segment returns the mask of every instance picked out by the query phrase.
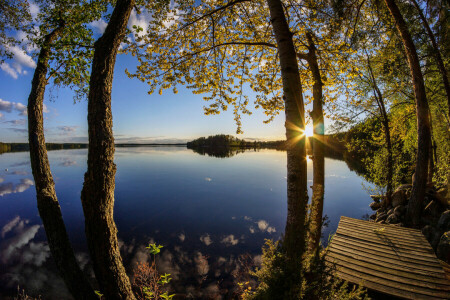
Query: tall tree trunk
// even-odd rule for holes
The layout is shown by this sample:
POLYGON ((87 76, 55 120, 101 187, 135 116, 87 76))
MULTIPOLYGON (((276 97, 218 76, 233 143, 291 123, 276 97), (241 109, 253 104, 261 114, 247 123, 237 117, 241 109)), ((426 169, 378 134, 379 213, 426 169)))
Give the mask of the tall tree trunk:
POLYGON ((450 119, 450 85, 447 72, 437 43, 434 34, 429 25, 421 9, 416 0, 411 0, 414 5, 418 11, 419 15, 422 21, 424 27, 431 42, 433 51, 432 51, 434 56, 436 60, 436 63, 441 74, 445 89, 447 97, 448 109, 448 115, 450 119))
POLYGON ((368 68, 370 74, 374 96, 376 100, 382 120, 383 127, 384 127, 386 146, 388 153, 388 159, 387 184, 385 208, 392 204, 393 181, 393 157, 391 139, 389 123, 389 120, 385 106, 383 96, 379 88, 372 69, 370 61, 369 56, 367 56, 367 60, 368 68))
POLYGON ((114 163, 114 154, 115 148, 112 127, 111 94, 114 69, 117 52, 121 42, 124 38, 129 17, 135 2, 134 0, 118 0, 104 34, 96 41, 94 46, 95 50, 92 67, 88 100, 88 130, 89 136, 88 165, 81 197, 85 218, 86 235, 89 249, 93 262, 95 274, 100 286, 101 291, 107 299, 135 299, 131 287, 129 279, 125 271, 120 254, 117 237, 117 229, 113 219, 114 196, 116 167, 114 163))
POLYGON ((402 39, 410 68, 415 97, 417 121, 418 139, 417 156, 416 160, 415 177, 410 199, 408 205, 407 212, 408 222, 415 226, 419 224, 422 211, 422 204, 424 200, 428 169, 428 160, 430 145, 430 133, 429 110, 428 102, 426 97, 424 81, 420 66, 420 62, 416 50, 415 46, 411 37, 406 23, 394 0, 384 0, 395 22, 396 26, 402 39))
POLYGON ((280 62, 285 106, 286 121, 285 125, 286 129, 287 147, 287 187, 288 209, 284 241, 284 247, 290 266, 296 275, 300 275, 302 261, 305 245, 305 229, 306 209, 308 200, 307 191, 307 170, 304 128, 305 130, 304 109, 304 104, 302 94, 302 88, 300 79, 297 59, 292 37, 283 9, 282 4, 280 0, 268 0, 267 2, 269 7, 272 25, 276 40, 280 62))
POLYGON ((323 103, 323 93, 321 76, 316 53, 316 48, 314 43, 312 34, 308 32, 306 35, 308 42, 308 50, 307 59, 309 67, 313 76, 314 83, 313 86, 313 108, 312 115, 314 135, 313 136, 313 187, 310 218, 310 237, 308 249, 310 253, 317 253, 320 241, 323 217, 324 195, 324 183, 325 179, 324 172, 325 165, 324 158, 324 126, 323 103))
POLYGON ((48 63, 51 53, 51 46, 55 39, 61 34, 63 27, 61 26, 56 29, 45 37, 44 42, 40 51, 37 64, 32 81, 32 88, 28 100, 28 128, 31 166, 36 188, 37 202, 39 213, 42 220, 53 259, 55 260, 59 272, 71 294, 77 299, 98 299, 86 278, 80 268, 77 262, 67 234, 60 207, 55 191, 55 187, 49 164, 45 142, 43 122, 43 103, 47 79, 48 63))

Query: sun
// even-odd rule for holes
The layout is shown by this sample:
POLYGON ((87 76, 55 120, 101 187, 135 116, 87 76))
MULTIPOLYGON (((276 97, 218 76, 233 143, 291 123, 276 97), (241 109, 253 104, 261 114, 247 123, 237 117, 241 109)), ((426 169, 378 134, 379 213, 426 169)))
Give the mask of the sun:
POLYGON ((306 125, 305 129, 305 133, 304 131, 306 137, 309 137, 313 136, 314 132, 313 134, 313 126, 311 124, 307 124, 309 125, 306 125))

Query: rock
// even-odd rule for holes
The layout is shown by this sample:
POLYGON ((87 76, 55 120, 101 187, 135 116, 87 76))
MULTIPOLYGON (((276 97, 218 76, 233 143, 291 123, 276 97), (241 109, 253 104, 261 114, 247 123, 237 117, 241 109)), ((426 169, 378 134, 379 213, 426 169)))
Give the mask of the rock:
POLYGON ((375 220, 376 218, 376 213, 371 215, 370 216, 369 218, 372 220, 375 220))
POLYGON ((431 200, 425 208, 424 211, 424 213, 428 215, 432 218, 434 219, 438 219, 440 216, 443 210, 443 209, 439 202, 435 201, 436 200, 431 200))
POLYGON ((389 216, 385 213, 380 213, 382 214, 378 215, 375 221, 378 222, 383 221, 389 216))
POLYGON ((437 249, 436 253, 438 258, 448 263, 450 262, 450 231, 447 231, 441 236, 437 249))
POLYGON ((385 196, 383 195, 370 195, 370 197, 371 197, 373 201, 378 202, 380 202, 380 200, 383 200, 385 196))
POLYGON ((391 224, 395 224, 399 222, 399 221, 395 214, 391 214, 386 220, 386 223, 391 224))
POLYGON ((438 221, 438 228, 442 230, 442 231, 446 231, 450 230, 450 210, 446 210, 448 211, 443 212, 440 217, 438 221))
POLYGON ((393 207, 397 207, 397 206, 405 204, 407 200, 404 190, 396 190, 392 195, 392 205, 393 207))
POLYGON ((401 190, 406 191, 404 190, 409 190, 413 187, 412 186, 411 184, 404 184, 399 186, 398 186, 395 191, 396 192, 401 190))
POLYGON ((402 205, 397 206, 394 210, 394 214, 398 217, 402 216, 406 211, 406 206, 402 205))
POLYGON ((422 228, 422 232, 426 239, 430 242, 431 242, 432 237, 433 233, 433 229, 430 225, 426 225, 426 226, 422 228))
POLYGON ((377 210, 381 207, 381 203, 379 202, 373 202, 369 205, 372 210, 377 210))
POLYGON ((434 198, 439 202, 445 207, 450 208, 450 197, 447 196, 447 194, 448 192, 446 188, 441 188, 434 194, 434 198))

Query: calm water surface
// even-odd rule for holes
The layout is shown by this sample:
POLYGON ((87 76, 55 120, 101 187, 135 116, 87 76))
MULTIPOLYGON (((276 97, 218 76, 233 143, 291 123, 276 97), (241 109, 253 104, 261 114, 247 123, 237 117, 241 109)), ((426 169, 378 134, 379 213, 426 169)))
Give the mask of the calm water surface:
MULTIPOLYGON (((129 270, 138 263, 149 259, 145 246, 151 241, 165 246, 157 261, 159 271, 170 273, 174 279, 172 289, 194 298, 205 297, 228 298, 234 278, 231 274, 237 269, 239 255, 249 253, 256 264, 260 259, 261 246, 266 238, 278 239, 284 231, 287 205, 286 201, 286 153, 274 150, 248 151, 226 159, 199 155, 184 147, 137 147, 133 148, 117 148, 115 160, 117 165, 115 215, 124 263, 129 270)), ((18 284, 30 294, 56 299, 70 299, 62 281, 55 271, 40 218, 37 211, 34 186, 27 152, 0 154, 0 296, 17 289, 18 284)), ((83 177, 86 167, 87 149, 51 151, 49 157, 63 216, 79 262, 87 274, 92 274, 84 234, 84 221, 80 199, 83 177)), ((370 200, 364 186, 371 186, 348 168, 345 162, 326 158, 325 163, 326 170, 325 201, 324 213, 329 217, 329 226, 324 231, 324 243, 337 226, 340 216, 360 218, 371 211, 368 206, 370 200)), ((312 180, 312 162, 308 161, 308 177, 312 180)))

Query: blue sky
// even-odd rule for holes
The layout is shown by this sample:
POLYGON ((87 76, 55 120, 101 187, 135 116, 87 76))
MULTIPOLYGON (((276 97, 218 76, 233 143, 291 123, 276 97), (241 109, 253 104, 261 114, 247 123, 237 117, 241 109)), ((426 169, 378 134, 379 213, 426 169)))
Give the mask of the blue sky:
MULTIPOLYGON (((284 112, 281 112, 269 125, 262 122, 267 118, 261 110, 252 109, 252 94, 249 93, 251 116, 242 116, 242 127, 244 134, 236 135, 236 126, 231 110, 220 114, 207 116, 203 114, 203 106, 207 105, 202 95, 195 95, 182 86, 178 86, 178 95, 169 90, 164 91, 163 95, 158 94, 148 95, 148 85, 135 79, 129 79, 124 72, 125 68, 134 71, 138 61, 130 55, 120 54, 116 60, 112 97, 113 127, 116 143, 166 143, 185 142, 201 136, 220 134, 231 134, 245 139, 278 140, 285 139, 284 112)), ((27 133, 26 106, 35 64, 29 53, 37 49, 32 49, 27 54, 17 46, 10 49, 15 55, 13 59, 0 64, 0 142, 27 142, 27 133)), ((55 89, 48 85, 45 100, 44 126, 47 142, 87 142, 87 99, 74 104, 72 90, 63 88, 55 89)), ((133 11, 128 26, 138 25, 145 28, 149 16, 145 14, 138 15, 133 11)), ((106 22, 101 20, 90 23, 96 37, 100 36, 106 26, 106 22)), ((31 14, 36 18, 39 8, 30 0, 31 14)), ((26 40, 23 33, 17 31, 16 37, 26 40)))
MULTIPOLYGON (((182 86, 178 86, 179 94, 174 94, 168 89, 162 94, 147 95, 148 88, 146 84, 134 79, 129 79, 124 72, 125 68, 132 69, 137 65, 133 57, 125 55, 119 55, 115 69, 112 97, 113 126, 116 142, 172 142, 185 141, 198 137, 222 133, 235 135, 236 127, 233 118, 232 111, 223 112, 219 115, 207 116, 203 115, 203 106, 207 103, 202 99, 202 95, 195 95, 182 86)), ((48 85, 45 101, 46 109, 44 124, 47 142, 87 142, 87 99, 74 104, 71 89, 53 89, 48 85)), ((31 82, 34 69, 30 66, 22 64, 20 73, 16 71, 15 78, 4 70, 0 70, 0 142, 27 142, 27 125, 24 110, 31 87, 31 82)), ((242 118, 244 134, 238 136, 242 138, 273 139, 284 139, 284 111, 269 124, 262 123, 266 118, 262 111, 253 109, 253 114, 242 118)))

